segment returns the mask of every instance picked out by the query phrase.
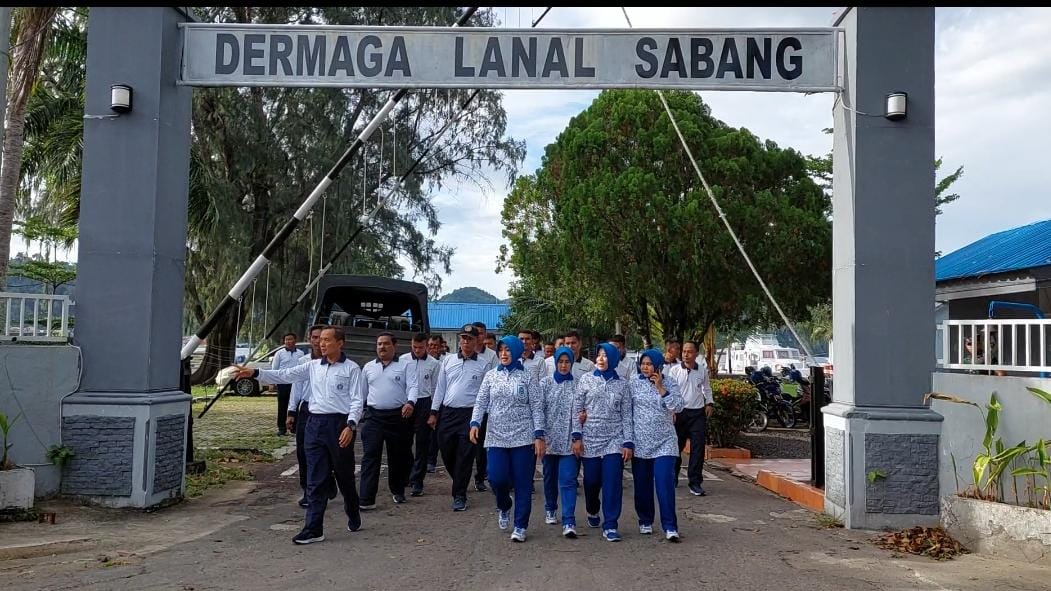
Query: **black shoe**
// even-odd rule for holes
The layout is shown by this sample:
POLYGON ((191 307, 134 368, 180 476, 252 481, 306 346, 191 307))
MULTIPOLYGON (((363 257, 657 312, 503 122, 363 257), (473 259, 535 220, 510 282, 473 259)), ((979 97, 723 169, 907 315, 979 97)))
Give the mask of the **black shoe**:
POLYGON ((375 500, 367 502, 361 501, 359 503, 359 509, 363 511, 372 510, 376 508, 375 500))
POLYGON ((689 485, 689 490, 692 495, 697 496, 706 496, 706 493, 701 485, 689 485))
POLYGON ((453 511, 465 511, 467 507, 467 501, 465 497, 459 497, 454 499, 452 507, 453 511))
POLYGON ((280 429, 277 433, 278 436, 286 436, 288 432, 284 431, 280 431, 280 429))
POLYGON ((359 523, 356 524, 352 522, 348 521, 347 531, 352 532, 356 532, 361 528, 361 524, 359 523))
POLYGON ((301 507, 306 508, 310 505, 309 504, 305 496, 302 496, 298 501, 298 505, 301 507))
POLYGON ((418 497, 423 496, 423 488, 422 484, 414 484, 411 488, 410 496, 414 497, 418 497))
POLYGON ((428 473, 432 473, 432 474, 436 472, 436 464, 427 464, 426 471, 428 473))
POLYGON ((333 485, 329 491, 328 494, 328 500, 332 500, 336 498, 338 494, 338 490, 337 486, 333 485))
POLYGON ((318 542, 322 542, 325 538, 323 534, 314 534, 306 530, 303 530, 292 539, 295 544, 303 545, 318 542))
POLYGON ((479 492, 486 492, 488 489, 484 481, 477 481, 476 484, 476 490, 479 492))
POLYGON ((405 494, 392 494, 392 498, 394 503, 397 504, 401 504, 406 503, 406 499, 404 495, 405 494))

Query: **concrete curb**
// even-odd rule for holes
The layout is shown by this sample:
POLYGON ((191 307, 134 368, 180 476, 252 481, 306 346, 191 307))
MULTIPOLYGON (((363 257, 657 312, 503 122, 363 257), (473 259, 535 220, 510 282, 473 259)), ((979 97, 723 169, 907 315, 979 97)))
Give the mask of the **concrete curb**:
POLYGON ((0 560, 9 560, 30 558, 58 554, 74 552, 87 549, 97 545, 97 541, 86 537, 70 537, 46 541, 18 544, 0 545, 0 560))

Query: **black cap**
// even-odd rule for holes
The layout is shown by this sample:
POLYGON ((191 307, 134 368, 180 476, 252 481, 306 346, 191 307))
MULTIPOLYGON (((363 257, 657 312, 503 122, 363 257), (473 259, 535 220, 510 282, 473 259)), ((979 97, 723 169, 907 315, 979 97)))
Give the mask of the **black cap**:
POLYGON ((480 335, 479 329, 472 324, 465 324, 459 334, 459 336, 468 336, 476 338, 480 335))

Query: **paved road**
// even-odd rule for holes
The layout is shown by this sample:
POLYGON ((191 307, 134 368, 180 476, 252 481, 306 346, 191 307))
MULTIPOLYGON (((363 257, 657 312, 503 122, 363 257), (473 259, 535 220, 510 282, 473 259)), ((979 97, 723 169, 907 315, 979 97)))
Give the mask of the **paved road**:
MULTIPOLYGON (((624 540, 616 544, 603 541, 597 530, 582 529, 581 539, 563 540, 558 527, 543 524, 541 499, 535 498, 528 543, 514 544, 497 528, 491 493, 470 492, 468 512, 451 513, 447 478, 442 473, 427 482, 427 494, 398 507, 381 496, 379 509, 364 514, 364 529, 347 533, 341 513, 330 509, 325 542, 300 548, 289 541, 301 525, 302 512, 293 504, 298 495, 295 476, 281 476, 295 461, 290 458, 264 468, 257 482, 235 485, 200 500, 149 515, 139 513, 94 524, 100 544, 91 551, 0 562, 0 589, 10 590, 270 589, 426 589, 434 591, 468 589, 680 589, 809 591, 869 589, 978 590, 1047 589, 1051 569, 973 556, 940 563, 926 558, 896 555, 869 544, 871 533, 822 529, 813 514, 752 485, 717 471, 722 480, 707 483, 710 495, 699 499, 679 488, 678 507, 683 543, 670 545, 660 536, 638 535, 632 506, 631 481, 626 481, 622 529, 624 540), (97 560, 99 553, 111 557, 107 564, 97 560)), ((583 521, 582 499, 577 516, 583 521)))

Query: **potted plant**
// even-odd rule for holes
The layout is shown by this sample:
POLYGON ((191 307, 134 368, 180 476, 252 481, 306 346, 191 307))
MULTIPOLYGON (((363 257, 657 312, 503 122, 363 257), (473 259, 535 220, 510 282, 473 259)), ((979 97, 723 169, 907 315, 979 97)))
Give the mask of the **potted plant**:
POLYGON ((15 422, 19 419, 20 415, 9 419, 4 413, 0 413, 0 437, 2 437, 2 455, 0 455, 0 510, 12 508, 28 509, 33 506, 35 483, 35 474, 32 469, 19 467, 9 458, 9 451, 13 444, 9 442, 9 434, 15 422))

